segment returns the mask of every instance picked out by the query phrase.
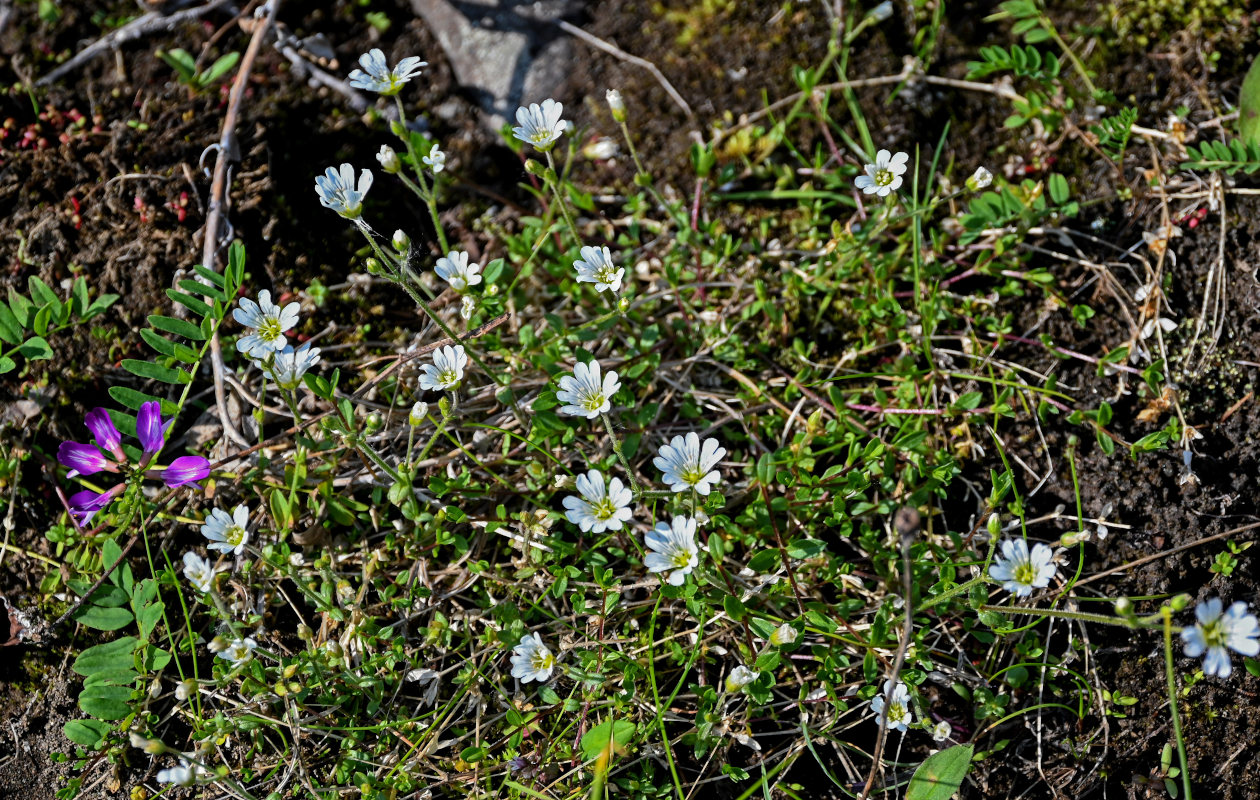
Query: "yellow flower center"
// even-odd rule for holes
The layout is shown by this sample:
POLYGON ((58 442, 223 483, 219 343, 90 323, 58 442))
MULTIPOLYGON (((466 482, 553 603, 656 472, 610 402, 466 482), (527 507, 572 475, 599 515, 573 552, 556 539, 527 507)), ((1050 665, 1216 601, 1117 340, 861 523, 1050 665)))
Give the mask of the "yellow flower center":
POLYGON ((610 498, 606 497, 592 504, 592 513, 595 518, 601 521, 605 521, 612 518, 616 513, 617 509, 610 498))
POLYGON ((594 412, 602 408, 605 402, 605 395, 601 392, 594 392, 582 401, 582 406, 585 410, 594 412))
POLYGON ((879 186, 885 186, 891 184, 896 177, 892 171, 887 169, 878 169, 874 177, 875 184, 879 186))
POLYGON ((1037 569, 1029 562, 1024 562, 1015 567, 1013 573, 1014 580, 1018 583, 1031 586, 1037 578, 1037 569))
POLYGON ((245 529, 235 525, 228 528, 223 535, 226 542, 234 546, 239 546, 243 541, 246 535, 245 529))

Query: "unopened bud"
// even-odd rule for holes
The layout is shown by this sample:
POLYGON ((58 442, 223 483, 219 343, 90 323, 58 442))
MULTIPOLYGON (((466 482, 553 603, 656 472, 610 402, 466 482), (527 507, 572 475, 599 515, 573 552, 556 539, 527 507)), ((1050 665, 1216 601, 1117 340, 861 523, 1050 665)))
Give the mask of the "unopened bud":
POLYGON ((1126 617, 1131 615, 1133 606, 1132 602, 1127 597, 1119 597, 1114 603, 1114 609, 1118 615, 1126 617))
POLYGON ((606 91, 606 100, 610 109, 613 119, 619 123, 625 122, 626 118, 626 107, 622 96, 618 90, 614 89, 610 89, 606 91))
POLYGON ((524 167, 526 172, 531 175, 538 176, 543 176, 546 171, 545 165, 533 159, 526 159, 524 167))
POLYGON ((461 305, 460 316, 465 320, 470 320, 476 309, 476 301, 472 296, 464 295, 461 301, 461 305))
POLYGON ((364 428, 366 434, 371 435, 380 431, 384 426, 384 417, 378 412, 374 412, 366 416, 364 428))
POLYGON ((1172 598, 1170 605, 1174 612, 1178 612, 1183 610, 1192 602, 1193 598, 1187 594, 1181 594, 1172 598))
POLYGON ((400 229, 394 232, 392 239, 392 244, 396 251, 400 253, 406 253, 410 246, 410 238, 400 229))
POLYGON ((414 427, 423 424, 427 417, 429 412, 428 403, 421 401, 414 403, 411 409, 408 420, 409 424, 414 427))
POLYGON ((987 188, 992 182, 992 173, 984 167, 979 167, 975 171, 965 182, 966 188, 970 191, 978 191, 987 188))
POLYGON ((397 174, 401 168, 401 162, 393 148, 388 145, 382 145, 377 155, 377 159, 384 171, 391 174, 397 174))
POLYGON ((185 701, 197 693, 197 681, 190 679, 181 682, 176 685, 175 692, 176 700, 185 701))
POLYGON ((784 623, 771 633, 769 639, 770 643, 776 646, 782 646, 794 643, 797 637, 797 632, 791 625, 784 623))
POLYGON ((372 275, 377 275, 381 273, 381 269, 379 261, 375 257, 370 257, 365 260, 365 268, 368 273, 372 275))
POLYGON ((882 22, 890 18, 893 13, 893 6, 890 0, 885 0, 869 12, 868 16, 876 23, 882 22))

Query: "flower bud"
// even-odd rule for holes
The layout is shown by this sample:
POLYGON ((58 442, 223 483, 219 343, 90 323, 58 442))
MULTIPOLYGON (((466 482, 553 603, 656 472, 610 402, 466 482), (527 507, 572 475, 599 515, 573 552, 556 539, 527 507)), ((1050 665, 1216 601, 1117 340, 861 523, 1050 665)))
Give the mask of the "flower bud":
POLYGON ((780 647, 795 642, 797 636, 797 632, 791 625, 784 623, 771 633, 769 639, 771 644, 780 647))
POLYGON ((378 412, 374 412, 366 416, 364 430, 367 435, 372 435, 380 431, 384 426, 384 417, 378 412))
POLYGON ((1133 603, 1126 597, 1119 597, 1114 603, 1114 608, 1117 614, 1123 617, 1131 616, 1133 612, 1133 603))
POLYGON ((965 185, 969 191, 978 191, 987 188, 992 182, 993 174, 984 167, 978 167, 972 175, 966 180, 965 185))
POLYGON ((378 161, 385 172, 391 174, 397 174, 401 168, 401 162, 393 148, 388 145, 382 145, 377 156, 378 161))
POLYGON ((893 14, 893 6, 890 0, 885 0, 871 10, 868 15, 874 23, 878 23, 888 20, 893 14))
POLYGON ((1178 612, 1183 610, 1194 600, 1189 594, 1181 594, 1172 598, 1170 605, 1174 612, 1178 612))
POLYGON ((429 411, 428 404, 422 401, 418 401, 412 406, 408 420, 409 424, 413 427, 421 425, 427 418, 429 411))
POLYGON ((998 513, 994 512, 988 519, 987 526, 988 533, 993 537, 997 537, 1001 531, 1001 522, 998 513))
POLYGON ((741 665, 733 669, 726 679, 725 684, 726 691, 732 693, 739 691, 756 680, 759 674, 745 666, 741 665))
POLYGON ((409 250, 410 244, 410 238, 401 230, 396 230, 393 235, 392 240, 392 244, 396 251, 400 253, 405 253, 409 250))
POLYGON ((546 168, 543 164, 533 159, 526 159, 524 166, 525 170, 528 174, 536 176, 542 176, 545 174, 546 168))
POLYGON ((177 700, 185 701, 197 693, 198 687, 196 680, 188 679, 177 684, 175 690, 175 696, 177 700))
POLYGON ((368 257, 365 261, 365 270, 372 275, 378 275, 381 273, 381 269, 379 261, 373 257, 368 257))
POLYGON ((618 90, 612 89, 606 90, 606 100, 610 109, 613 119, 619 123, 625 122, 626 118, 626 107, 622 96, 618 90))

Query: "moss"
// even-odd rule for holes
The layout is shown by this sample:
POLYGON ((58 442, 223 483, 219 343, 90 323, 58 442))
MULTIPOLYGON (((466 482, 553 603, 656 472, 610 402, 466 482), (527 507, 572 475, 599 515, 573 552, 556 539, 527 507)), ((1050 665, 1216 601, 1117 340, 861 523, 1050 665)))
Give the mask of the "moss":
POLYGON ((1248 3, 1243 0, 1114 0, 1104 8, 1111 26, 1120 38, 1139 48, 1146 48, 1155 43, 1167 42, 1175 34, 1183 30, 1204 40, 1213 41, 1240 23, 1248 8, 1248 3))

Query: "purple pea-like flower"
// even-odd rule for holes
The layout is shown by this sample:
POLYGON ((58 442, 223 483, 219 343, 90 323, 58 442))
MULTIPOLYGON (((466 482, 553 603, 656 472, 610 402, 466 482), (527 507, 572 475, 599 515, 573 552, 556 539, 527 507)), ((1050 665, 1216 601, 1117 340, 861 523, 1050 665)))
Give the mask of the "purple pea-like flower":
POLYGON ((156 401, 142 403, 137 416, 136 436, 140 441, 146 455, 151 456, 161 451, 165 443, 165 432, 173 422, 173 419, 164 425, 161 418, 160 403, 156 401))
POLYGON ((121 437, 107 411, 102 408, 95 408, 85 416, 85 424, 93 434, 97 447, 113 455, 117 461, 125 461, 126 457, 121 447, 121 437))
POLYGON ((183 456, 173 460, 170 465, 161 470, 152 470, 146 474, 150 477, 160 478, 170 488, 176 488, 191 484, 208 477, 210 470, 210 463, 207 459, 196 456, 183 456))
POLYGON ((69 497, 67 501, 70 508, 71 515, 80 527, 87 526, 95 514, 101 510, 108 507, 124 490, 126 484, 119 484, 102 493, 91 490, 84 490, 69 497))
POLYGON ((101 471, 118 472, 118 465, 106 457, 93 445, 67 441, 61 443, 58 449, 58 462, 70 469, 69 477, 74 477, 78 475, 91 475, 101 471))

